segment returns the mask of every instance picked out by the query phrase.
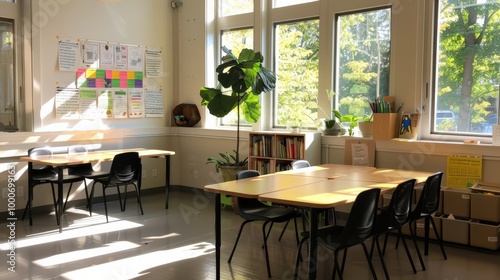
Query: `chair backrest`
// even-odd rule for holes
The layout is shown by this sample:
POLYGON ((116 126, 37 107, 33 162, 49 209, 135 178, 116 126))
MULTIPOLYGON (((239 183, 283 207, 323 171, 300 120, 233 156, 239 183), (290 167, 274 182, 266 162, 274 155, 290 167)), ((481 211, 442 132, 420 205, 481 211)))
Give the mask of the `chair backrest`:
POLYGON ((124 152, 114 156, 110 170, 109 181, 110 184, 117 184, 132 183, 139 178, 138 174, 140 173, 140 160, 138 152, 124 152))
MULTIPOLYGON (((85 164, 80 164, 68 166, 68 174, 72 174, 78 171, 93 171, 93 168, 91 163, 83 163, 85 164)), ((67 153, 70 154, 86 154, 88 153, 88 149, 84 146, 80 145, 72 145, 67 148, 67 153)))
POLYGON ((353 204, 342 233, 338 240, 333 241, 338 244, 338 248, 345 248, 363 243, 366 240, 372 236, 372 234, 380 191, 380 188, 374 188, 362 192, 358 194, 353 204))
POLYGON ((390 227, 399 227, 405 225, 409 220, 411 211, 413 192, 416 180, 417 179, 411 179, 406 181, 399 184, 394 191, 390 202, 382 218, 386 220, 382 222, 390 227))
MULTIPOLYGON (((53 154, 49 147, 45 147, 43 148, 30 148, 28 151, 28 156, 38 156, 51 155, 53 154)), ((36 172, 37 171, 49 171, 53 170, 53 167, 52 166, 36 164, 32 164, 32 170, 36 172)))
POLYGON ((304 160, 294 160, 291 164, 292 169, 294 170, 302 168, 310 167, 311 166, 309 162, 310 161, 304 160))
MULTIPOLYGON (((236 206, 238 214, 244 218, 245 218, 245 213, 256 208, 259 208, 263 206, 263 203, 256 199, 251 198, 247 198, 237 197, 237 201, 236 206)), ((256 170, 244 170, 236 173, 236 180, 237 180, 260 176, 260 172, 256 170)))
POLYGON ((422 214, 433 214, 439 207, 441 184, 443 172, 438 172, 428 177, 423 187, 422 192, 415 208, 411 214, 412 218, 417 218, 422 214))
POLYGON ((253 177, 260 176, 260 175, 259 171, 255 170, 243 170, 236 173, 236 179, 243 179, 253 177))

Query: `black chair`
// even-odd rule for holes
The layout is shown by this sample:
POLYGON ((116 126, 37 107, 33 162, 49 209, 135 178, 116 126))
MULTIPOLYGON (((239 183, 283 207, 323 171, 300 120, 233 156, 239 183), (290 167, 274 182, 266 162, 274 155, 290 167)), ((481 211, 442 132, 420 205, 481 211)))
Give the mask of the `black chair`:
MULTIPOLYGON (((234 245, 228 261, 230 264, 245 224, 255 221, 263 221, 262 231, 263 237, 267 269, 269 278, 271 278, 271 272, 268 253, 267 243, 267 239, 273 223, 281 223, 297 217, 301 215, 294 210, 287 208, 275 206, 267 205, 256 199, 236 197, 237 202, 236 205, 238 215, 245 220, 241 225, 234 245), (271 223, 268 233, 266 235, 266 227, 268 223, 271 223)), ((240 171, 236 174, 236 180, 253 177, 260 176, 259 172, 255 170, 246 170, 240 171)), ((295 222, 296 235, 297 235, 297 226, 295 222)), ((296 237, 298 241, 298 235, 296 237)))
MULTIPOLYGON (((362 192, 358 194, 353 204, 345 225, 346 226, 332 225, 326 226, 318 229, 318 245, 321 245, 333 251, 334 253, 334 266, 332 280, 336 274, 342 279, 348 248, 358 245, 362 246, 374 280, 377 279, 376 273, 372 264, 370 255, 366 246, 365 241, 369 239, 373 236, 373 230, 375 222, 375 218, 380 191, 377 187, 362 192), (344 250, 344 254, 341 267, 338 261, 339 252, 344 250)), ((295 280, 298 276, 298 270, 301 257, 301 252, 302 246, 309 237, 309 232, 303 232, 301 240, 298 247, 294 276, 295 280)))
MULTIPOLYGON (((24 220, 26 214, 28 211, 30 227, 32 224, 32 212, 33 190, 35 186, 43 184, 50 184, 52 189, 53 205, 54 203, 57 224, 59 225, 58 205, 55 194, 54 188, 54 184, 58 184, 58 176, 57 171, 52 166, 35 164, 29 161, 28 166, 28 200, 27 204, 23 213, 22 220, 24 220)), ((32 148, 28 150, 28 156, 38 156, 51 155, 53 154, 49 147, 44 148, 32 148)), ((64 175, 62 182, 66 184, 66 183, 70 183, 70 189, 72 184, 84 180, 82 177, 74 175, 64 175)))
MULTIPOLYGON (((67 167, 68 171, 68 174, 82 177, 85 187, 85 191, 87 202, 87 209, 89 206, 89 202, 88 185, 86 179, 92 180, 96 178, 107 176, 109 172, 99 171, 95 171, 93 168, 91 163, 83 163, 85 164, 72 165, 67 167)), ((88 150, 85 146, 76 145, 72 146, 68 146, 67 153, 72 155, 83 154, 87 154, 88 150)), ((66 208, 66 205, 68 201, 71 190, 71 184, 68 190, 65 202, 64 201, 63 212, 66 208)))
POLYGON ((436 228, 436 226, 432 216, 439 208, 441 184, 443 172, 438 172, 428 177, 425 183, 420 196, 410 215, 409 223, 411 235, 412 235, 417 252, 422 268, 425 272, 425 267, 416 239, 416 222, 420 219, 424 219, 425 238, 424 241, 424 254, 428 255, 429 229, 431 224, 443 255, 443 256, 446 261, 447 257, 442 242, 441 238, 436 228))
POLYGON ((106 196, 105 192, 108 187, 116 187, 118 195, 121 211, 125 210, 127 195, 127 189, 128 185, 134 185, 136 191, 137 199, 142 216, 144 214, 141 201, 139 181, 141 177, 141 161, 137 152, 126 152, 115 155, 112 162, 109 174, 107 176, 94 178, 94 182, 91 189, 89 211, 92 216, 92 209, 95 185, 98 183, 102 185, 103 191, 104 206, 105 206, 106 221, 109 222, 108 218, 108 214, 106 196), (125 186, 125 198, 122 206, 120 186, 125 186))
MULTIPOLYGON (((392 197, 388 206, 380 209, 375 219, 374 236, 370 255, 373 255, 374 246, 376 245, 380 256, 381 255, 385 254, 388 234, 393 231, 397 231, 398 235, 402 241, 414 273, 417 272, 405 239, 402 233, 402 229, 409 221, 412 203, 412 198, 414 187, 416 181, 415 179, 411 179, 399 184, 398 185, 392 194, 392 197), (380 245, 378 239, 381 234, 385 234, 383 250, 381 253, 380 245)), ((381 258, 382 265, 387 279, 389 279, 388 272, 382 257, 381 258)))

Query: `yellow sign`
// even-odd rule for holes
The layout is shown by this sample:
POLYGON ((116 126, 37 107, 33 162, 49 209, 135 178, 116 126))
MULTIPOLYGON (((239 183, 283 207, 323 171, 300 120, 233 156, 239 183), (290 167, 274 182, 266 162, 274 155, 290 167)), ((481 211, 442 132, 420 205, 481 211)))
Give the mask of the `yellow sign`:
POLYGON ((472 187, 475 183, 482 180, 482 156, 460 155, 454 155, 452 156, 448 156, 447 161, 447 186, 450 187, 468 188, 472 187))

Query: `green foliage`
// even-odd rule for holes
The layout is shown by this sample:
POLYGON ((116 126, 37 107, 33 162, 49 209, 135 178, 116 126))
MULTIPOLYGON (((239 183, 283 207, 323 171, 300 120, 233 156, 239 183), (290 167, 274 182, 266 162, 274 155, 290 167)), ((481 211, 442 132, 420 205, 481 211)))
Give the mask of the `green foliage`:
POLYGON ((231 155, 227 153, 219 153, 220 157, 220 158, 213 157, 209 157, 207 160, 206 164, 214 164, 216 169, 216 172, 219 173, 220 171, 220 167, 223 166, 246 166, 248 163, 248 157, 241 161, 236 158, 238 154, 234 149, 233 152, 236 155, 231 155))
POLYGON ((349 136, 353 136, 354 132, 354 129, 357 125, 359 120, 363 118, 362 117, 353 115, 342 115, 340 112, 340 111, 334 109, 332 111, 337 119, 341 122, 344 123, 349 123, 348 131, 349 135, 349 136))
POLYGON ((217 117, 223 117, 229 114, 235 108, 237 108, 237 134, 235 156, 230 156, 226 154, 220 153, 222 159, 210 158, 207 160, 216 164, 217 172, 222 163, 227 163, 224 165, 247 165, 247 160, 239 161, 240 120, 240 108, 243 113, 244 118, 249 122, 255 122, 260 118, 261 112, 261 108, 259 95, 264 92, 274 91, 276 80, 275 74, 261 65, 264 59, 260 52, 255 52, 250 49, 243 49, 237 58, 226 46, 221 49, 227 54, 222 58, 222 62, 216 69, 218 83, 217 88, 201 87, 200 92, 202 106, 206 106, 211 114, 217 117))

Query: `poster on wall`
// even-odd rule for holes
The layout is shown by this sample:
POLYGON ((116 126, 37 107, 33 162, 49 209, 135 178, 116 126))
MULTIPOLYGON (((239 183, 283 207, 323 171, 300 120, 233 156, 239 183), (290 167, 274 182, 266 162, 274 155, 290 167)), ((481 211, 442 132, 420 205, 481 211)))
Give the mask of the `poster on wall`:
POLYGON ((143 71, 144 69, 144 48, 142 47, 133 47, 129 46, 128 49, 128 65, 127 69, 130 71, 143 71))
POLYGON ((60 71, 75 71, 78 69, 79 53, 79 49, 80 47, 78 43, 67 42, 59 41, 58 54, 58 62, 60 71))
POLYGON ((62 119, 79 119, 80 103, 79 91, 76 89, 61 88, 57 88, 56 91, 55 101, 56 117, 62 119))
POLYGON ((113 92, 109 89, 100 89, 98 94, 97 101, 97 117, 100 118, 112 118, 113 116, 113 112, 114 108, 113 103, 113 92))
POLYGON ((129 118, 141 118, 145 116, 144 109, 144 93, 142 89, 129 89, 128 92, 128 114, 129 118))
POLYGON ((146 77, 160 77, 162 72, 162 63, 161 52, 159 51, 153 51, 149 50, 145 52, 145 62, 146 60, 145 73, 146 77))
POLYGON ((126 70, 128 65, 128 46, 124 45, 115 45, 114 51, 115 69, 120 70, 126 70))
POLYGON ((482 180, 482 156, 464 155, 453 155, 447 157, 447 187, 470 188, 476 183, 482 180))
POLYGON ((98 67, 99 51, 99 44, 96 42, 86 42, 82 43, 82 58, 84 66, 88 68, 96 68, 98 67))
POLYGON ((411 140, 415 140, 417 139, 419 126, 420 114, 416 113, 409 114, 405 113, 403 113, 401 117, 401 120, 399 130, 399 138, 402 138, 411 140))
POLYGON ((91 89, 81 88, 79 92, 80 102, 79 110, 80 112, 80 118, 83 119, 95 119, 97 116, 97 90, 95 89, 91 89))
POLYGON ((114 58, 115 60, 114 51, 115 45, 107 43, 102 43, 100 44, 99 57, 99 68, 107 69, 111 69, 115 67, 114 58))
POLYGON ((127 118, 128 116, 128 112, 127 107, 128 109, 127 102, 127 91, 124 89, 118 89, 114 90, 113 99, 114 103, 113 101, 114 108, 113 106, 114 116, 116 118, 127 118))
POLYGON ((145 111, 146 117, 162 117, 164 116, 163 107, 163 95, 161 90, 146 90, 145 93, 145 111))

